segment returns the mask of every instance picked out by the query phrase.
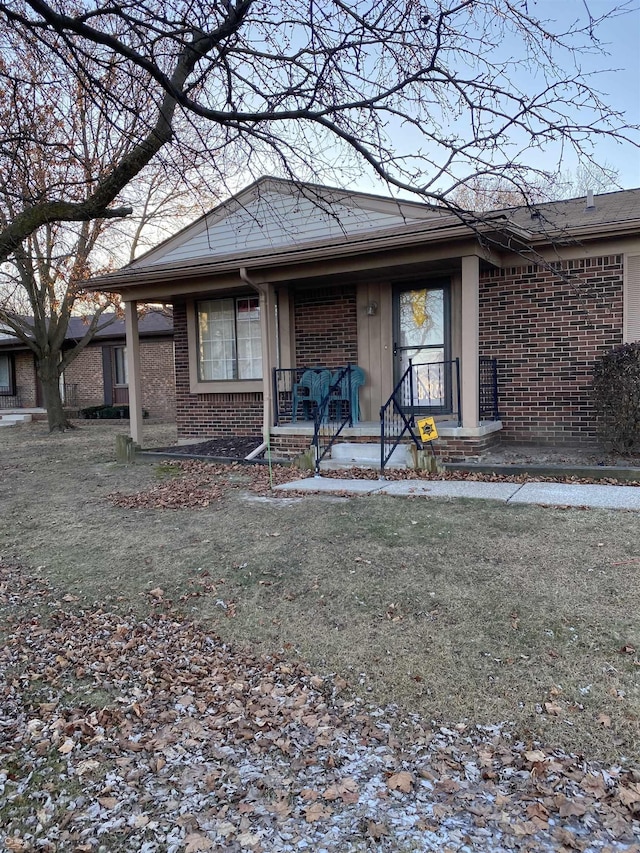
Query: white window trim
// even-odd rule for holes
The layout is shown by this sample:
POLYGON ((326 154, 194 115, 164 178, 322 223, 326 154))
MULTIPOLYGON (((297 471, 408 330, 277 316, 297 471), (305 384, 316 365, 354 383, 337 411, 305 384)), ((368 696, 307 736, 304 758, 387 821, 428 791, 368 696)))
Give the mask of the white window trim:
MULTIPOLYGON (((195 301, 189 301, 186 306, 189 374, 190 393, 251 393, 263 391, 265 378, 246 380, 218 380, 204 381, 199 378, 198 373, 197 311, 195 301)), ((202 299, 206 301, 206 296, 202 299)))

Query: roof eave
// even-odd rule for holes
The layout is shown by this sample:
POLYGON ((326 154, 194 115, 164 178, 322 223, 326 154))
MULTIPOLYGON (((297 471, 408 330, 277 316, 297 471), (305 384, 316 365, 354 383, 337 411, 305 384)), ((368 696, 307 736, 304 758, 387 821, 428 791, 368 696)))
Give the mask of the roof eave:
POLYGON ((133 270, 126 270, 89 281, 85 287, 89 290, 107 289, 117 292, 122 288, 128 288, 154 281, 160 283, 182 278, 192 278, 209 274, 221 274, 244 267, 259 269, 275 265, 282 266, 311 262, 325 258, 329 252, 332 257, 345 257, 358 253, 405 247, 409 248, 418 244, 442 242, 446 240, 457 240, 495 231, 498 223, 494 220, 469 224, 461 223, 457 217, 447 217, 448 222, 435 229, 432 223, 422 222, 391 231, 386 230, 366 235, 359 234, 348 237, 341 243, 323 241, 294 248, 288 247, 266 253, 262 250, 213 259, 205 258, 178 261, 171 264, 150 266, 133 270))

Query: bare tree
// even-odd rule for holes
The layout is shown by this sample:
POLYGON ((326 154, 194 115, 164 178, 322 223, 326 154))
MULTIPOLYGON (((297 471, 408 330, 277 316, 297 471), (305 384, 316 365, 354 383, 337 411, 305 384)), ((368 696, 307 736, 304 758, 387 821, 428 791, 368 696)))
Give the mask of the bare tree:
POLYGON ((600 193, 616 190, 618 183, 618 170, 606 163, 601 166, 592 165, 588 166, 579 165, 574 171, 560 171, 552 177, 538 176, 525 187, 519 188, 503 178, 488 176, 476 176, 466 184, 458 186, 451 194, 450 200, 463 210, 483 213, 500 209, 528 206, 586 195, 588 190, 600 193))
POLYGON ((114 207, 134 175, 171 141, 185 145, 201 131, 197 119, 208 119, 218 130, 211 158, 219 182, 228 187, 228 164, 241 164, 248 175, 275 170, 302 178, 327 176, 327 171, 369 169, 389 185, 441 202, 457 187, 485 175, 505 180, 525 193, 537 171, 530 166, 530 150, 556 144, 575 151, 584 163, 591 162, 594 141, 601 133, 638 145, 638 130, 612 109, 581 69, 583 54, 606 53, 597 38, 602 21, 631 8, 630 3, 599 5, 593 15, 588 0, 575 6, 575 19, 565 27, 540 19, 526 1, 505 4, 504 0, 356 0, 347 4, 341 0, 202 0, 146 0, 124 3, 113 0, 0 0, 0 23, 15 38, 35 44, 44 54, 62 56, 64 65, 98 98, 103 67, 115 61, 120 72, 144 83, 148 119, 134 146, 115 159, 109 172, 92 176, 84 199, 70 199, 61 191, 28 199, 0 233, 0 259, 9 255, 34 229, 51 220, 79 221, 126 214, 127 206, 114 207))
MULTIPOLYGON (((555 146, 572 151, 587 168, 594 160, 594 144, 602 134, 638 146, 640 130, 611 108, 580 67, 586 53, 607 55, 597 36, 603 21, 631 9, 631 3, 606 0, 593 15, 588 0, 576 6, 572 22, 565 26, 541 19, 525 0, 351 0, 134 0, 0 0, 0 109, 4 109, 0 143, 0 189, 7 201, 0 224, 0 262, 12 258, 20 279, 34 272, 31 309, 48 329, 47 359, 57 321, 46 314, 54 304, 67 317, 74 305, 54 295, 43 308, 42 295, 57 290, 49 280, 51 267, 40 262, 36 243, 58 223, 81 223, 73 232, 79 243, 67 246, 65 274, 75 291, 77 280, 89 271, 85 249, 103 239, 105 221, 122 219, 141 203, 131 182, 161 155, 184 173, 200 174, 206 163, 207 185, 221 195, 260 174, 273 172, 300 179, 350 179, 366 170, 395 190, 410 191, 458 211, 455 193, 482 180, 515 190, 526 203, 550 173, 531 166, 531 150, 555 146), (101 157, 75 151, 78 137, 89 151, 100 148, 101 157), (56 100, 55 90, 66 80, 70 91, 56 100)), ((53 389, 52 366, 45 371, 53 389)))
MULTIPOLYGON (((161 218, 175 227, 183 216, 194 213, 194 201, 170 162, 157 161, 138 175, 128 189, 136 202, 136 215, 126 219, 95 219, 74 223, 45 222, 18 245, 0 269, 0 324, 34 353, 51 431, 68 428, 59 385, 65 370, 93 338, 99 324, 104 324, 103 312, 117 305, 108 295, 83 293, 82 284, 87 278, 131 259, 145 242, 147 229, 156 240, 159 234, 156 221, 161 218), (66 339, 71 314, 86 317, 83 337, 72 346, 66 339)), ((145 121, 145 104, 139 87, 133 89, 114 67, 107 66, 99 83, 112 100, 108 111, 81 82, 66 73, 57 78, 43 63, 44 56, 30 47, 19 57, 4 57, 1 64, 4 97, 0 103, 0 121, 6 129, 0 162, 0 226, 7 228, 20 215, 25 199, 46 198, 50 192, 62 192, 75 203, 83 203, 94 179, 110 171, 113 160, 122 159, 133 146, 139 124, 145 121), (127 107, 122 106, 126 89, 127 107)))

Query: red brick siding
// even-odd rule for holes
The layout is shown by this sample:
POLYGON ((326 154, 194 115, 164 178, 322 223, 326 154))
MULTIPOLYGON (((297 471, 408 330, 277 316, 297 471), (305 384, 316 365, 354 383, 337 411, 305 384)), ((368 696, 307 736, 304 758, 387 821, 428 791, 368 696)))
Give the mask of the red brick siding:
POLYGON ((17 352, 14 358, 16 391, 22 406, 26 408, 32 408, 37 406, 36 373, 34 357, 31 352, 17 352))
POLYGON ((77 385, 76 398, 78 408, 101 405, 105 403, 102 358, 102 347, 98 345, 89 345, 77 356, 65 370, 65 384, 70 385, 77 385))
POLYGON ((173 344, 173 340, 150 339, 140 341, 140 363, 143 409, 147 410, 152 418, 164 421, 174 421, 176 416, 176 401, 173 344))
POLYGON ((176 413, 178 439, 223 437, 230 434, 235 435, 258 436, 262 434, 263 412, 262 393, 204 394, 190 394, 186 308, 184 303, 175 303, 174 308, 174 334, 176 390, 176 413))
MULTIPOLYGON (((175 417, 175 388, 172 341, 167 339, 141 339, 140 344, 140 365, 142 392, 142 405, 152 418, 165 421, 173 421, 175 417)), ((105 398, 102 351, 104 345, 100 342, 96 342, 83 350, 65 370, 65 383, 77 385, 77 402, 78 408, 104 404, 105 398)))
POLYGON ((356 292, 355 285, 338 288, 320 288, 308 291, 301 291, 295 294, 294 314, 296 349, 296 365, 301 366, 325 366, 333 368, 349 364, 356 364, 358 357, 356 292))
POLYGON ((481 273, 479 333, 481 355, 496 357, 498 364, 499 409, 504 428, 500 438, 507 441, 569 443, 594 438, 589 391, 594 359, 622 342, 623 304, 623 256, 615 255, 582 260, 557 262, 556 271, 539 266, 522 266, 481 273))
MULTIPOLYGON (((459 461, 471 457, 480 456, 492 447, 500 443, 501 433, 497 431, 481 437, 462 438, 446 437, 440 436, 434 444, 436 455, 440 461, 453 460, 459 461)), ((270 441, 271 451, 276 458, 293 459, 309 450, 312 443, 312 436, 305 434, 287 434, 273 434, 270 441)), ((351 444, 356 443, 373 444, 377 440, 372 436, 350 436, 345 440, 351 444)), ((410 439, 405 439, 401 442, 405 444, 410 443, 410 439)))

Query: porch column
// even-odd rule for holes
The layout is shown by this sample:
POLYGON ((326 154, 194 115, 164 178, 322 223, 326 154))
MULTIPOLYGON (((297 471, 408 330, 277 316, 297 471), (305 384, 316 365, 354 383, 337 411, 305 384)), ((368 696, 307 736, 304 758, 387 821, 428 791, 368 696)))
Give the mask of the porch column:
POLYGON ((461 303, 461 394, 462 426, 466 428, 476 428, 479 424, 479 258, 475 256, 464 256, 462 260, 461 303))
POLYGON ((126 351, 127 366, 130 419, 130 434, 136 444, 142 447, 142 404, 140 366, 140 354, 138 324, 137 301, 124 301, 125 313, 126 351))

